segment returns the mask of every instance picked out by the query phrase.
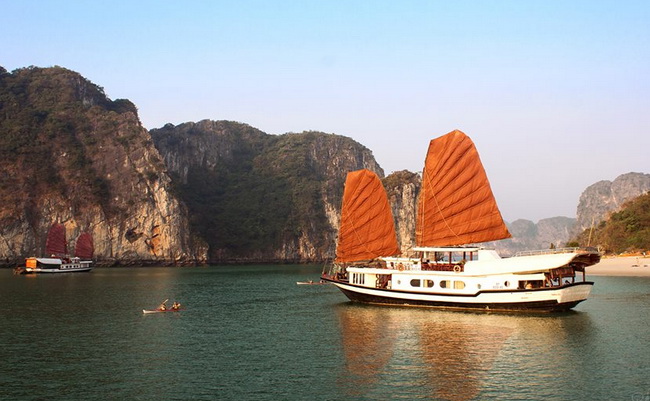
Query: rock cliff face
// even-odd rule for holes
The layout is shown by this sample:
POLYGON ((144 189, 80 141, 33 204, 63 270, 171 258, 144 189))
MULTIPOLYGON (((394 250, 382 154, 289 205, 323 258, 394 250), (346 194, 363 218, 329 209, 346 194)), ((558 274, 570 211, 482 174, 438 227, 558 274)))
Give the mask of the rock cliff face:
POLYGON ((183 184, 187 184, 189 171, 193 169, 215 170, 227 166, 246 163, 250 158, 260 153, 273 138, 269 135, 245 124, 227 121, 219 121, 203 120, 197 123, 189 122, 176 126, 168 124, 159 129, 152 129, 151 133, 156 145, 162 156, 169 171, 183 184))
POLYGON ((127 100, 109 100, 101 89, 74 72, 57 67, 53 68, 26 68, 9 73, 0 70, 0 164, 3 174, 0 185, 0 256, 6 264, 19 263, 24 256, 43 255, 46 233, 53 222, 63 223, 73 250, 76 237, 83 231, 91 232, 94 240, 96 260, 101 264, 124 263, 151 264, 200 262, 205 259, 205 249, 193 244, 190 238, 186 212, 170 191, 170 181, 163 162, 148 133, 140 124, 135 106, 127 100))
POLYGON ((403 170, 405 171, 394 172, 383 180, 391 206, 393 215, 395 220, 395 226, 398 242, 403 253, 405 253, 411 248, 415 246, 415 229, 417 202, 421 186, 421 178, 418 174, 403 170))
POLYGON ((152 138, 168 166, 178 193, 189 208, 192 228, 209 246, 209 261, 214 262, 254 262, 321 261, 333 258, 344 180, 348 171, 366 168, 383 176, 383 172, 368 149, 346 137, 316 132, 304 132, 299 134, 269 135, 247 125, 233 122, 204 120, 197 123, 187 123, 176 126, 169 124, 159 129, 151 130, 152 138))
POLYGON ((600 181, 588 187, 581 195, 577 209, 577 233, 589 228, 593 225, 592 224, 596 225, 607 218, 609 214, 620 209, 625 202, 650 191, 650 174, 638 173, 633 172, 621 175, 613 181, 600 181))

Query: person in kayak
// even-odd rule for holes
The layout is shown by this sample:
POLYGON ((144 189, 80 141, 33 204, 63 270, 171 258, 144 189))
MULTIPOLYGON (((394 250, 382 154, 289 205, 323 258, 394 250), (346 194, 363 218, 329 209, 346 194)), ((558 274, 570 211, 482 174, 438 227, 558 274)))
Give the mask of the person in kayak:
POLYGON ((159 304, 158 310, 163 311, 167 310, 166 301, 168 300, 163 301, 160 305, 159 304))
POLYGON ((172 306, 172 310, 179 310, 181 305, 181 304, 175 301, 172 306))

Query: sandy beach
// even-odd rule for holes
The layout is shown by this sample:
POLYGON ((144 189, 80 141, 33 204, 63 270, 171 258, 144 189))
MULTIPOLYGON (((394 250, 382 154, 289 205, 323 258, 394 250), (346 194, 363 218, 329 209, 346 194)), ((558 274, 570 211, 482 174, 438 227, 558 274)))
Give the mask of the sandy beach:
POLYGON ((650 276, 650 257, 643 257, 631 256, 629 257, 603 257, 599 263, 595 265, 586 268, 586 274, 589 275, 612 276, 650 276))

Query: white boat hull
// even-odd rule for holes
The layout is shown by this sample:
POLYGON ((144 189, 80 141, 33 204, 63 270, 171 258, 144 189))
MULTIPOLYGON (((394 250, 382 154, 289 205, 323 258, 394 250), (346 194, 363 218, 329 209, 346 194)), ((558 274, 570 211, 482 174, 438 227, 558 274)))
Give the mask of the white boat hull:
POLYGON ((88 272, 94 268, 90 266, 84 267, 79 266, 79 267, 75 266, 71 267, 62 266, 59 268, 27 268, 25 269, 27 273, 60 273, 83 272, 88 272))
POLYGON ((448 294, 415 292, 370 288, 347 283, 332 281, 351 301, 374 304, 414 306, 487 311, 531 311, 548 312, 569 310, 581 302, 587 299, 593 286, 593 282, 583 282, 550 288, 542 288, 530 290, 480 290, 473 294, 448 294))

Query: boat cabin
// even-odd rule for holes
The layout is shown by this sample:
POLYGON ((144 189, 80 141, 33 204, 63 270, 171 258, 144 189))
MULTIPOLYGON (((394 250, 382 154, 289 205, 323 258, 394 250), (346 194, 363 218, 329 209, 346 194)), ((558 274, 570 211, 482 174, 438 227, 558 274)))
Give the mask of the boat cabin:
MULTIPOLYGON (((459 247, 455 248, 449 247, 415 247, 413 251, 412 255, 407 258, 397 257, 386 257, 382 258, 386 263, 388 268, 393 268, 405 270, 444 271, 450 271, 459 272, 464 271, 464 267, 467 262, 478 260, 479 248, 473 247, 459 247)), ((487 252, 481 250, 481 253, 487 252)))

